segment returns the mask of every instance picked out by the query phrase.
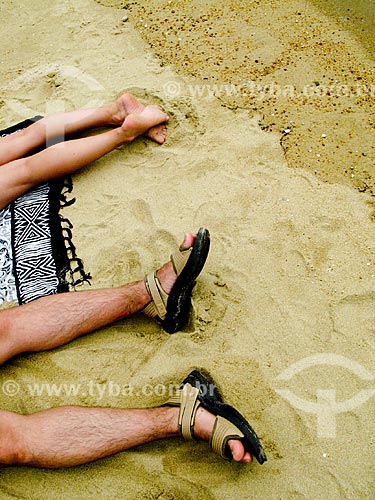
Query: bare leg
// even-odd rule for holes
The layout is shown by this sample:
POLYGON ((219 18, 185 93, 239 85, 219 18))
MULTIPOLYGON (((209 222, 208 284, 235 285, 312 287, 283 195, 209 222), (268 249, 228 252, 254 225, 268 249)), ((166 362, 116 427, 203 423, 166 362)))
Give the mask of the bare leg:
MULTIPOLYGON (((62 137, 98 127, 117 126, 121 125, 127 116, 134 113, 139 114, 146 108, 135 97, 130 94, 126 93, 114 102, 97 108, 75 110, 70 112, 58 113, 48 116, 34 123, 22 131, 12 135, 0 138, 0 165, 1 165, 22 157, 37 147, 48 144, 48 142, 57 137, 62 136, 62 137)), ((164 124, 154 126, 145 132, 148 137, 161 144, 164 142, 166 134, 166 128, 164 124)))
MULTIPOLYGON (((83 291, 47 296, 22 306, 0 311, 0 364, 14 356, 24 352, 35 352, 51 349, 64 344, 76 338, 140 311, 150 300, 143 280, 135 283, 114 288, 83 291)), ((165 291, 169 293, 176 279, 172 264, 168 262, 159 270, 157 274, 165 291)), ((192 233, 187 233, 182 245, 188 247, 192 245, 196 236, 192 233)))
POLYGON ((34 186, 44 181, 70 174, 99 158, 119 146, 130 142, 153 126, 168 121, 168 117, 158 106, 147 106, 138 114, 131 114, 126 117, 121 127, 93 136, 65 142, 55 145, 27 158, 18 159, 1 166, 0 171, 0 181, 2 188, 0 194, 0 209, 34 186))
MULTIPOLYGON (((4 411, 0 411, 0 463, 11 465, 17 464, 51 468, 68 467, 85 463, 156 440, 178 435, 178 408, 124 409, 70 407, 63 407, 46 410, 28 416, 24 416, 4 411)), ((194 429, 195 436, 207 440, 211 434, 215 417, 202 408, 198 408, 194 429)), ((251 462, 251 454, 245 453, 241 441, 232 440, 228 442, 236 461, 251 462)))

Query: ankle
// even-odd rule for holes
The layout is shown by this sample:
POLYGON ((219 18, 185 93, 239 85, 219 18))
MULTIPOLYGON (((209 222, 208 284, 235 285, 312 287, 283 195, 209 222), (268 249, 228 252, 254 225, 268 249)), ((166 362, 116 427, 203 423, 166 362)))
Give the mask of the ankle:
POLYGON ((193 431, 196 437, 201 439, 205 441, 209 441, 215 422, 215 416, 207 411, 201 406, 199 406, 196 414, 193 431))
POLYGON ((154 409, 155 423, 158 431, 159 437, 163 438, 174 437, 179 435, 178 425, 178 421, 179 409, 176 407, 163 407, 154 409))
POLYGON ((120 125, 122 125, 121 124, 123 120, 117 118, 118 108, 116 101, 111 103, 107 104, 104 105, 100 108, 102 121, 103 126, 120 125))
POLYGON ((137 136, 130 131, 125 129, 125 131, 121 126, 116 128, 112 131, 114 134, 117 147, 121 146, 125 144, 131 143, 137 136))
POLYGON ((158 278, 161 284, 164 291, 168 294, 170 293, 172 289, 177 277, 174 271, 173 266, 171 262, 169 262, 165 264, 155 273, 158 278))
POLYGON ((152 298, 148 289, 147 288, 145 281, 146 280, 142 280, 137 283, 139 285, 140 295, 140 296, 143 306, 144 307, 151 302, 152 298))

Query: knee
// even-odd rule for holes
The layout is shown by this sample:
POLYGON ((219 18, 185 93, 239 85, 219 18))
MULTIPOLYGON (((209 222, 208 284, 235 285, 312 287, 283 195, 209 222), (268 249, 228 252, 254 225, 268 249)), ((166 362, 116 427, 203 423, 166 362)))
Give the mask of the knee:
POLYGON ((24 445, 23 434, 23 420, 25 417, 15 413, 4 411, 0 411, 0 465, 11 465, 26 464, 28 461, 28 453, 24 445))

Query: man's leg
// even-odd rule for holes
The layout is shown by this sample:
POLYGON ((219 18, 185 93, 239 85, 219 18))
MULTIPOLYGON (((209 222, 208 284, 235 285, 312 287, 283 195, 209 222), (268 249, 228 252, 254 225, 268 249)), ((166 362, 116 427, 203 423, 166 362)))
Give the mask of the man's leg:
POLYGON ((121 126, 107 132, 89 137, 63 142, 50 147, 32 156, 15 160, 0 166, 0 182, 1 186, 0 199, 0 209, 4 207, 18 197, 34 186, 51 179, 61 177, 72 173, 92 162, 116 148, 124 144, 129 143, 152 127, 167 121, 169 117, 157 106, 147 106, 138 114, 131 114, 127 116, 121 126))
MULTIPOLYGON (((87 109, 82 109, 63 113, 57 113, 46 117, 36 122, 25 129, 15 134, 0 138, 0 165, 1 165, 22 157, 34 149, 41 146, 46 146, 49 142, 58 137, 64 137, 90 129, 102 127, 115 126, 120 126, 129 114, 138 114, 142 112, 145 107, 133 95, 125 93, 114 102, 97 108, 87 109)), ((148 130, 145 134, 160 144, 164 142, 166 131, 165 125, 158 125, 148 130)))
MULTIPOLYGON (((26 416, 0 410, 0 463, 7 465, 27 465, 50 468, 68 467, 82 464, 156 440, 178 436, 178 408, 130 409, 88 408, 72 406, 49 409, 26 416)), ((199 406, 194 425, 194 433, 199 439, 208 440, 213 428, 215 417, 199 406)), ((251 462, 251 455, 245 451, 241 442, 237 440, 230 440, 228 444, 236 461, 251 462)))
MULTIPOLYGON (((51 349, 64 344, 80 336, 94 331, 104 326, 138 312, 151 300, 143 281, 134 283, 114 288, 62 293, 45 297, 21 306, 0 311, 0 364, 18 354, 25 352, 36 352, 51 349)), ((169 294, 177 278, 172 265, 169 261, 157 273, 164 290, 169 294)), ((194 233, 187 233, 181 246, 188 247, 193 245, 195 237, 194 233)))

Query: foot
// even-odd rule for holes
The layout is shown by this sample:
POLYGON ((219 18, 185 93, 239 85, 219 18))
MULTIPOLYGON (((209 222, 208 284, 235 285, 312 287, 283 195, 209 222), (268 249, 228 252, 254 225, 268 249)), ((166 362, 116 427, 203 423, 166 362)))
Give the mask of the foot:
MULTIPOLYGON (((215 416, 200 406, 197 411, 194 424, 194 436, 197 438, 208 442, 212 433, 215 422, 215 416)), ((251 454, 245 450, 241 441, 232 439, 228 441, 228 445, 232 454, 233 460, 237 462, 242 462, 248 464, 252 462, 253 458, 251 454)), ((179 412, 178 408, 167 408, 171 415, 171 428, 170 435, 179 435, 178 428, 178 418, 179 412)))
POLYGON ((244 416, 239 413, 234 407, 224 403, 216 385, 208 375, 206 376, 198 370, 193 370, 184 380, 178 389, 164 405, 169 406, 178 406, 177 426, 179 433, 183 438, 188 440, 199 438, 208 441, 212 450, 223 458, 246 463, 250 463, 255 456, 260 465, 267 461, 267 457, 258 437, 244 416))
POLYGON ((123 138, 123 142, 131 142, 137 137, 145 133, 151 128, 166 122, 168 119, 168 115, 163 112, 159 106, 155 105, 150 105, 145 107, 140 113, 134 113, 127 115, 121 126, 123 138))
MULTIPOLYGON (((127 116, 131 114, 140 114, 146 107, 141 103, 132 94, 126 93, 110 105, 110 125, 118 125, 122 124, 127 116)), ((151 127, 143 133, 143 134, 159 144, 163 144, 165 142, 167 130, 166 123, 168 120, 168 116, 164 122, 158 124, 151 127)))
MULTIPOLYGON (((197 411, 194 424, 194 435, 202 440, 209 441, 213 428, 215 421, 215 416, 210 413, 206 410, 200 406, 197 411)), ((245 451, 244 447, 241 441, 232 439, 228 441, 228 445, 232 454, 234 460, 238 462, 248 463, 252 463, 252 456, 249 452, 245 451)))
MULTIPOLYGON (((164 291, 168 294, 170 293, 176 281, 177 277, 171 262, 168 262, 159 269, 156 274, 159 279, 164 291)), ((183 241, 180 246, 180 248, 190 248, 194 243, 196 237, 195 233, 188 232, 186 233, 183 241)))
POLYGON ((208 255, 210 244, 210 240, 209 231, 205 228, 200 228, 196 235, 192 233, 187 233, 181 248, 171 254, 171 263, 164 266, 157 272, 148 273, 145 277, 144 282, 151 300, 144 309, 143 312, 160 323, 165 331, 172 334, 188 325, 191 308, 191 301, 192 291, 201 272, 205 264, 208 255))

